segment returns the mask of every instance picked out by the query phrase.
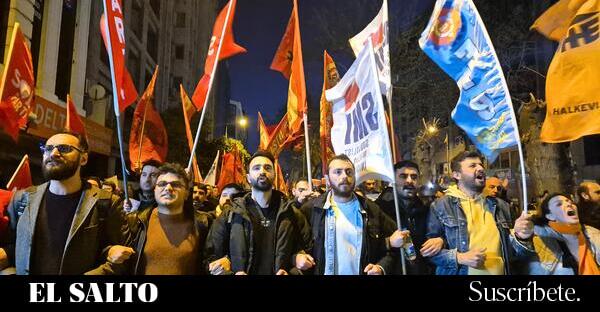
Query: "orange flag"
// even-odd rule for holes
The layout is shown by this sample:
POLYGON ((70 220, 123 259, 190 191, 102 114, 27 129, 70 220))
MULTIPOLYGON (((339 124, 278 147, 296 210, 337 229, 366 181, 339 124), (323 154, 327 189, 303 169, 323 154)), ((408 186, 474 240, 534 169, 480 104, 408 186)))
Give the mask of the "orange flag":
POLYGON ((217 18, 213 27, 213 31, 205 63, 204 75, 198 83, 192 97, 192 100, 198 111, 202 110, 207 97, 211 76, 214 75, 213 70, 215 61, 225 59, 240 53, 245 53, 246 49, 236 44, 234 39, 232 25, 234 19, 236 0, 230 0, 228 5, 223 8, 217 18), (219 55, 217 55, 219 45, 221 46, 219 55), (221 37, 224 26, 225 28, 223 37, 221 37), (227 18, 228 10, 230 12, 227 18))
POLYGON ((86 136, 86 132, 83 121, 82 121, 72 100, 69 94, 67 94, 67 116, 65 125, 65 129, 68 131, 86 136))
POLYGON ((154 90, 155 83, 158 71, 158 65, 147 88, 139 101, 133 116, 129 144, 129 155, 131 168, 134 172, 141 170, 141 164, 152 159, 161 162, 165 162, 168 148, 168 140, 167 133, 160 115, 153 106, 154 90))
POLYGON ((125 65, 125 57, 126 45, 125 38, 124 19, 121 0, 104 0, 104 4, 106 9, 100 20, 100 28, 104 43, 108 53, 112 60, 111 66, 113 70, 112 78, 117 87, 118 93, 118 103, 119 111, 122 112, 137 99, 138 95, 130 75, 125 65))
POLYGON ((285 194, 287 196, 289 192, 281 167, 278 161, 276 159, 275 164, 276 174, 274 184, 274 188, 285 194))
MULTIPOLYGON (((191 152, 193 148, 193 138, 191 129, 190 122, 196 112, 196 111, 192 103, 184 89, 180 83, 180 94, 182 105, 186 135, 190 151, 191 152)), ((194 182, 202 182, 202 178, 196 158, 195 156, 192 165, 193 163, 194 177, 194 182)))
POLYGON ((258 112, 258 118, 259 134, 260 140, 258 149, 262 150, 266 150, 268 145, 271 138, 272 133, 276 126, 267 126, 264 122, 264 121, 260 112, 258 112))
POLYGON ((25 155, 22 159, 20 163, 7 185, 7 190, 12 190, 15 188, 20 189, 24 189, 28 187, 33 185, 32 180, 31 172, 29 162, 28 155, 25 155))
POLYGON ((15 23, 8 51, 8 55, 2 75, 0 79, 0 127, 16 141, 18 140, 19 129, 26 126, 32 107, 34 97, 35 83, 31 54, 25 38, 21 31, 19 23, 15 23))
POLYGON ((283 149, 290 145, 294 144, 303 136, 303 132, 297 131, 296 132, 290 131, 288 119, 288 114, 286 113, 282 118, 275 128, 271 133, 269 138, 269 142, 265 150, 269 151, 276 159, 283 149))
POLYGON ((285 33, 272 63, 271 68, 275 70, 281 71, 284 76, 288 77, 287 73, 289 69, 289 83, 287 109, 288 121, 290 128, 294 133, 302 130, 301 125, 304 117, 303 116, 306 111, 306 91, 304 69, 303 62, 297 4, 297 0, 294 0, 293 10, 285 33))
POLYGON ((328 160, 335 156, 331 141, 331 128, 333 125, 332 104, 326 100, 325 91, 335 86, 339 82, 340 78, 336 66, 334 62, 328 53, 324 50, 324 63, 323 84, 322 93, 320 101, 320 139, 321 155, 322 171, 325 175, 327 171, 327 166, 328 160))
POLYGON ((245 172, 243 164, 241 158, 236 148, 230 152, 223 155, 221 170, 218 181, 217 186, 219 190, 222 190, 224 186, 230 183, 237 183, 243 186, 245 179, 245 172))
POLYGON ((558 143, 576 140, 584 136, 600 133, 600 96, 597 83, 600 79, 600 38, 598 34, 598 13, 600 9, 600 0, 576 0, 568 1, 564 0, 558 2, 536 20, 532 27, 553 40, 559 40, 559 44, 548 70, 546 82, 546 116, 540 134, 541 141, 548 143, 558 143))

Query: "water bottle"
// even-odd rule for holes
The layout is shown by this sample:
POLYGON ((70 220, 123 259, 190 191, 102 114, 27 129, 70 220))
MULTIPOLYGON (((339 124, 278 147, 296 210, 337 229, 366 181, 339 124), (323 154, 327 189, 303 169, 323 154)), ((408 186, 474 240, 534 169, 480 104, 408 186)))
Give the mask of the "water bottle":
POLYGON ((404 241, 403 250, 406 257, 409 261, 413 261, 416 260, 416 253, 414 245, 410 236, 410 235, 406 237, 404 241))

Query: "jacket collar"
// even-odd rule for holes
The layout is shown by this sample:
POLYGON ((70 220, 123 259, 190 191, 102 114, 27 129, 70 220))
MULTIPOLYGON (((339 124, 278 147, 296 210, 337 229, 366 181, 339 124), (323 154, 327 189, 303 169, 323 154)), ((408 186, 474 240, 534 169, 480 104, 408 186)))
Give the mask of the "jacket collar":
POLYGON ((85 220, 95 205, 98 199, 101 190, 96 187, 88 187, 84 186, 77 209, 74 216, 66 243, 67 246, 79 228, 85 220))

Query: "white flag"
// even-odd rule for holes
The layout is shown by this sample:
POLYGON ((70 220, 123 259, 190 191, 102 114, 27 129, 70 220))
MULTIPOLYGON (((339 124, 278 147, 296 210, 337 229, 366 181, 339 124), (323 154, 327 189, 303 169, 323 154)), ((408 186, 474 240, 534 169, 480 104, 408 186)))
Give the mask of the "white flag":
POLYGON ((331 130, 331 139, 335 154, 345 154, 353 161, 356 171, 356 183, 359 184, 368 179, 377 179, 394 182, 394 174, 388 130, 385 118, 384 106, 379 85, 375 58, 371 41, 369 39, 367 44, 359 54, 350 68, 338 84, 333 88, 326 91, 326 97, 328 101, 333 102, 333 126, 331 130))
POLYGON ((206 184, 214 186, 216 185, 216 173, 219 159, 220 151, 218 150, 215 158, 212 165, 207 174, 205 179, 204 180, 204 184, 206 184))
POLYGON ((387 0, 384 0, 381 8, 377 16, 359 33, 348 40, 356 57, 360 53, 371 37, 373 46, 376 64, 382 93, 386 95, 389 101, 391 94, 391 79, 390 60, 388 34, 388 15, 387 0))

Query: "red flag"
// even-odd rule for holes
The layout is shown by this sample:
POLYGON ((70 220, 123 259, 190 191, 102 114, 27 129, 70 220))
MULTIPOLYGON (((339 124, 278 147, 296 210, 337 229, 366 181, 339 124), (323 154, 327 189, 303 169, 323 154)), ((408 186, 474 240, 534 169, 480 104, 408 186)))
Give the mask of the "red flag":
POLYGON ((9 223, 9 219, 7 214, 6 211, 7 207, 11 200, 13 195, 13 192, 9 190, 10 191, 0 189, 0 241, 3 241, 3 238, 6 236, 9 223))
POLYGON ((324 50, 324 67, 322 95, 320 101, 320 139, 321 155, 322 171, 324 175, 327 171, 327 166, 328 160, 335 156, 331 141, 331 129, 333 125, 332 104, 326 100, 325 91, 335 86, 339 82, 340 78, 336 66, 334 62, 328 53, 324 50))
POLYGON ((296 132, 291 131, 289 127, 288 114, 286 113, 282 118, 275 128, 271 133, 269 138, 269 142, 265 150, 269 151, 276 159, 282 150, 290 145, 295 144, 299 138, 303 136, 303 132, 296 131, 296 132))
MULTIPOLYGON (((190 121, 196 112, 196 111, 182 85, 180 83, 180 94, 182 105, 186 135, 188 141, 188 145, 191 152, 193 148, 193 138, 191 129, 190 125, 190 121)), ((194 176, 194 182, 202 182, 202 178, 197 161, 195 155, 192 164, 193 164, 194 176)))
POLYGON ((7 185, 7 190, 13 190, 14 188, 19 189, 24 189, 28 187, 33 185, 32 180, 30 167, 29 162, 28 155, 25 155, 22 159, 19 165, 15 171, 8 184, 7 185))
POLYGON ((158 71, 158 65, 147 88, 138 103, 133 117, 130 135, 129 148, 129 157, 132 171, 137 171, 141 169, 141 164, 152 159, 161 162, 165 162, 168 148, 168 140, 167 133, 160 115, 155 109, 153 105, 154 87, 158 71))
POLYGON ((65 125, 65 129, 68 131, 80 134, 86 137, 86 132, 83 121, 82 121, 72 100, 69 94, 67 94, 67 116, 65 125))
POLYGON ((287 196, 289 192, 281 167, 277 159, 275 162, 276 172, 274 184, 274 188, 285 194, 287 196))
POLYGON ((217 18, 213 27, 213 31, 205 63, 204 75, 200 80, 197 85, 193 95, 192 100, 198 111, 202 110, 207 96, 210 80, 213 74, 213 68, 216 60, 222 60, 240 53, 245 53, 246 49, 235 43, 232 26, 235 13, 236 0, 230 0, 228 5, 223 8, 217 18), (219 44, 221 47, 219 53, 219 44), (230 12, 228 17, 228 11, 230 12))
POLYGON ((284 77, 289 80, 291 74, 293 55, 294 34, 295 24, 295 15, 293 11, 288 22, 284 35, 276 52, 271 65, 270 69, 281 72, 284 77))
POLYGON ((260 140, 259 145, 259 149, 264 151, 267 147, 269 143, 272 133, 276 126, 269 126, 265 125, 264 121, 260 112, 258 112, 258 116, 259 136, 260 140))
POLYGON ((119 111, 123 111, 137 99, 138 95, 130 75, 125 65, 125 54, 126 48, 124 22, 121 0, 104 0, 105 4, 105 14, 102 15, 100 22, 100 28, 104 43, 107 49, 107 53, 112 56, 113 81, 115 82, 118 93, 118 101, 119 111))
POLYGON ((19 129, 26 126, 32 107, 34 97, 35 81, 31 54, 25 38, 20 29, 20 23, 15 23, 8 51, 8 55, 2 75, 0 79, 0 127, 17 142, 19 129))
POLYGON ((237 183, 241 185, 244 184, 245 178, 245 172, 241 158, 238 151, 235 149, 230 152, 223 155, 221 170, 219 177, 219 180, 217 184, 218 189, 222 190, 224 186, 230 183, 237 183))

